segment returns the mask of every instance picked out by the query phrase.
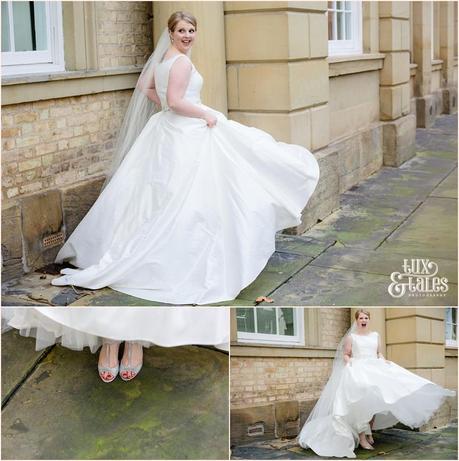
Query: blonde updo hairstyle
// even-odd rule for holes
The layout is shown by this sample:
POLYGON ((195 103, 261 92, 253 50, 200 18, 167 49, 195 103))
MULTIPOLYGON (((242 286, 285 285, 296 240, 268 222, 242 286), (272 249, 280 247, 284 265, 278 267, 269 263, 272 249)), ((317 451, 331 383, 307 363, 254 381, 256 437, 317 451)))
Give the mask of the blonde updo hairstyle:
POLYGON ((194 26, 195 29, 197 29, 197 21, 195 17, 190 13, 183 11, 179 11, 175 12, 169 17, 168 22, 168 29, 170 33, 174 32, 175 29, 179 21, 183 20, 189 23, 194 26))
POLYGON ((358 320, 359 315, 362 313, 366 315, 370 318, 371 318, 371 316, 369 312, 370 311, 368 311, 364 309, 358 309, 355 313, 355 320, 358 320))

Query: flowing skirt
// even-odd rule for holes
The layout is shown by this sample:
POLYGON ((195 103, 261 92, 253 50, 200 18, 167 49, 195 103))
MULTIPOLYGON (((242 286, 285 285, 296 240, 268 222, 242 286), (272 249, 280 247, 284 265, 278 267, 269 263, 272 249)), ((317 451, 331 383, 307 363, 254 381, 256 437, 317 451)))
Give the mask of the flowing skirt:
POLYGON ((187 308, 183 307, 153 308, 138 308, 70 307, 47 307, 27 308, 19 307, 17 308, 2 308, 2 320, 10 327, 18 329, 21 335, 36 337, 36 350, 58 343, 67 348, 78 350, 89 347, 94 353, 104 341, 132 341, 141 342, 143 346, 157 345, 164 347, 171 347, 185 345, 208 345, 227 350, 229 346, 229 308, 187 308))
POLYGON ((275 232, 300 224, 302 211, 317 185, 320 172, 315 158, 306 148, 277 141, 264 131, 229 120, 221 112, 213 111, 219 120, 214 128, 208 128, 204 120, 181 116, 171 111, 162 111, 152 116, 106 188, 57 255, 56 262, 68 261, 80 269, 64 269, 63 276, 53 281, 55 285, 72 285, 94 289, 108 287, 143 299, 172 304, 209 304, 233 299, 258 276, 275 250, 275 232))
POLYGON ((358 433, 371 433, 369 422, 375 415, 373 429, 377 430, 393 426, 399 421, 412 428, 420 427, 428 421, 447 397, 454 396, 455 392, 443 388, 393 363, 380 359, 366 358, 364 359, 352 359, 352 365, 344 368, 340 383, 334 398, 332 414, 320 418, 312 419, 304 425, 298 439, 300 445, 304 448, 310 448, 320 456, 327 456, 355 458, 354 450, 358 444, 358 433))

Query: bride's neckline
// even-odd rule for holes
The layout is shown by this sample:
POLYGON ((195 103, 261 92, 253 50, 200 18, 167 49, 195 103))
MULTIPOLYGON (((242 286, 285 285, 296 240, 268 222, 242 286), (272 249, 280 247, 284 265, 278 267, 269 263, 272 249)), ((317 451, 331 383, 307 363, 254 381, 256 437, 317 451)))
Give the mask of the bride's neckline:
POLYGON ((164 63, 169 61, 177 56, 183 55, 186 56, 186 54, 184 53, 177 53, 171 56, 171 57, 167 59, 162 59, 164 60, 160 61, 160 64, 164 63))
POLYGON ((358 336, 366 337, 374 333, 374 331, 372 331, 366 334, 360 334, 356 332, 352 333, 358 336))

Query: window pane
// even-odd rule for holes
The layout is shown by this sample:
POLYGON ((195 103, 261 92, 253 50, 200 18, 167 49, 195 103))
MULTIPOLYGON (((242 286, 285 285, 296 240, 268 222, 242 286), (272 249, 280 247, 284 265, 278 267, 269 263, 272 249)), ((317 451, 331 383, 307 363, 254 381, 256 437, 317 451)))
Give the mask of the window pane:
POLYGON ((278 322, 279 328, 279 334, 286 336, 294 336, 296 332, 295 333, 294 318, 294 312, 293 308, 278 308, 278 314, 279 318, 278 322))
POLYGON ((47 39, 46 10, 45 6, 45 2, 41 1, 34 2, 35 18, 36 44, 36 50, 44 50, 48 49, 47 39))
POLYGON ((237 330, 241 332, 249 332, 254 333, 255 331, 254 312, 254 308, 237 308, 236 310, 237 326, 237 330))
POLYGON ((337 40, 343 40, 344 38, 344 13, 339 12, 335 14, 337 15, 337 40))
POLYGON ((351 17, 351 13, 345 13, 345 20, 346 30, 345 39, 347 40, 351 40, 352 38, 352 28, 351 17))
POLYGON ((32 2, 18 1, 12 2, 13 8, 14 31, 15 47, 15 51, 30 51, 47 49, 46 28, 46 20, 45 5, 43 1, 32 2))
POLYGON ((347 11, 351 11, 351 1, 347 1, 343 2, 345 3, 345 10, 347 11))
POLYGON ((334 40, 333 28, 333 24, 335 19, 335 13, 331 11, 329 11, 328 14, 328 40, 334 40))
POLYGON ((276 327, 276 312, 275 308, 257 308, 257 332, 264 334, 277 334, 276 327))
POLYGON ((11 51, 10 39, 9 32, 9 23, 8 10, 8 6, 7 2, 2 1, 1 9, 2 19, 1 24, 2 30, 2 34, 1 38, 2 42, 1 50, 2 52, 7 51, 11 51))
POLYGON ((336 4, 336 9, 341 10, 343 9, 343 3, 345 2, 341 1, 337 1, 336 4))

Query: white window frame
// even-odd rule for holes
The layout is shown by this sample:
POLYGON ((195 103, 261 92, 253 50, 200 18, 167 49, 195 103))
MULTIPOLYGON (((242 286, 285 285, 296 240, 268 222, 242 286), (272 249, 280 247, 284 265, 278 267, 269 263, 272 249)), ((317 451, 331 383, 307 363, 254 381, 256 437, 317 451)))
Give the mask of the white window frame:
MULTIPOLYGON (((353 39, 349 40, 328 40, 328 50, 329 56, 340 56, 362 54, 363 50, 362 39, 362 1, 351 1, 351 28, 353 39)), ((337 22, 335 22, 334 27, 337 28, 337 22)), ((329 9, 327 9, 327 17, 329 13, 329 9)), ((327 22, 327 28, 328 26, 328 20, 327 22)))
MULTIPOLYGON (((244 343, 280 345, 304 345, 304 312, 303 308, 298 308, 292 307, 293 311, 293 317, 294 327, 296 331, 296 335, 290 336, 275 334, 270 334, 251 332, 247 332, 237 331, 237 336, 238 342, 244 343)), ((273 307, 270 309, 276 309, 277 332, 278 330, 278 318, 277 311, 281 307, 273 307)), ((254 307, 255 329, 257 325, 256 316, 256 311, 260 307, 254 307)))
MULTIPOLYGON (((457 310, 456 311, 456 323, 448 322, 448 318, 447 311, 445 317, 445 345, 448 347, 458 347, 457 336, 457 310), (447 324, 456 325, 456 340, 451 339, 446 337, 447 327, 446 329, 447 324)), ((451 310, 453 309, 458 309, 453 307, 448 307, 450 308, 445 308, 446 311, 451 310)))
MULTIPOLYGON (((46 0, 45 5, 47 28, 47 50, 39 51, 2 52, 2 75, 8 76, 28 74, 58 72, 65 71, 64 50, 64 40, 62 20, 62 1, 52 1, 46 0)), ((7 0, 9 17, 10 40, 14 40, 11 0, 7 0)))

